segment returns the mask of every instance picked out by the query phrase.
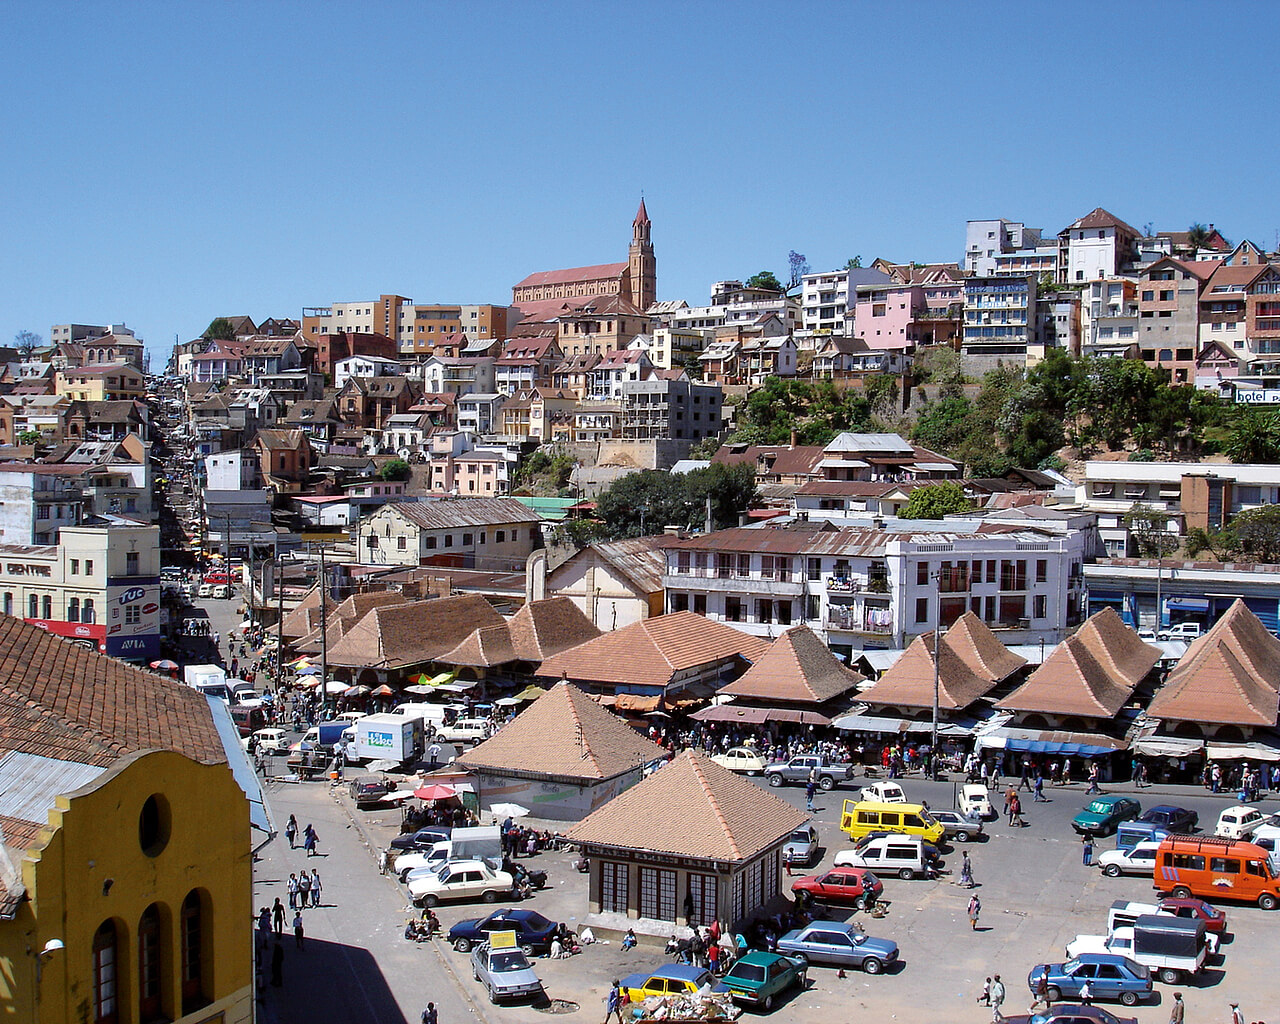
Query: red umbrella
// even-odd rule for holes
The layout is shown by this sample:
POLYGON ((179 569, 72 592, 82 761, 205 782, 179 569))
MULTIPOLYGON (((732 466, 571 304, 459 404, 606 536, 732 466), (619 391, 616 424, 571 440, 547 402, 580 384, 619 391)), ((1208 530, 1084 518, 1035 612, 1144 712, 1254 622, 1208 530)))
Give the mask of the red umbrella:
POLYGON ((167 659, 161 659, 150 663, 150 668, 156 670, 171 671, 176 670, 180 667, 177 663, 167 659))
POLYGON ((450 798, 456 796, 456 790, 450 786, 438 784, 423 785, 414 791, 414 796, 424 800, 432 801, 450 798))
POLYGON ((389 697, 394 696, 395 690, 384 684, 373 690, 370 695, 377 697, 389 697))

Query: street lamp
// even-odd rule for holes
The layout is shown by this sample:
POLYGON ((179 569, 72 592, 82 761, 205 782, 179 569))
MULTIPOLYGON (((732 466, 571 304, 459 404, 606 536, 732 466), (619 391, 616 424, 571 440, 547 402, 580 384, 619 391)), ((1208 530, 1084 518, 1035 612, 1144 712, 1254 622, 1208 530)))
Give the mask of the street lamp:
POLYGON ((41 980, 43 967, 46 960, 51 959, 54 953, 64 950, 65 946, 62 940, 53 938, 47 941, 40 953, 35 955, 36 981, 38 986, 41 980))

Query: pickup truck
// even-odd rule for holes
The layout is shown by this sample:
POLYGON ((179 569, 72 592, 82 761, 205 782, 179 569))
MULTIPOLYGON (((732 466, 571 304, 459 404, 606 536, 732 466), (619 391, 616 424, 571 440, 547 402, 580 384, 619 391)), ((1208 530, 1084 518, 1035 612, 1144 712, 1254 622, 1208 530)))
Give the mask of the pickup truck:
POLYGON ((1108 936, 1077 936, 1067 947, 1067 954, 1070 959, 1082 953, 1110 953, 1124 956, 1149 968, 1165 984, 1176 984, 1195 975, 1203 966, 1209 949, 1203 922, 1162 915, 1139 916, 1132 927, 1118 927, 1108 936))
POLYGON ((785 782, 801 784, 807 783, 811 773, 816 772, 816 780, 820 790, 829 791, 837 784, 853 778, 856 766, 848 763, 833 762, 821 755, 803 755, 792 758, 788 761, 767 764, 764 769, 764 774, 770 786, 775 787, 781 786, 785 782))

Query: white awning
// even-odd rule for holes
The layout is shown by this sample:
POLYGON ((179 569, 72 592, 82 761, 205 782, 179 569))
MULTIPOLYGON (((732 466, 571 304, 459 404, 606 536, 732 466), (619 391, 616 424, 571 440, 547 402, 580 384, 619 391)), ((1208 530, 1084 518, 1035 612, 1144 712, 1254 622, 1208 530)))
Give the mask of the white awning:
POLYGON ((1206 756, 1211 760, 1238 760, 1280 762, 1280 748, 1263 742, 1217 743, 1208 740, 1206 744, 1206 756))
POLYGON ((1131 749, 1136 753, 1150 756, 1175 757, 1179 758, 1184 757, 1197 756, 1203 752, 1204 744, 1202 740, 1182 737, 1148 736, 1136 738, 1131 745, 1131 749))

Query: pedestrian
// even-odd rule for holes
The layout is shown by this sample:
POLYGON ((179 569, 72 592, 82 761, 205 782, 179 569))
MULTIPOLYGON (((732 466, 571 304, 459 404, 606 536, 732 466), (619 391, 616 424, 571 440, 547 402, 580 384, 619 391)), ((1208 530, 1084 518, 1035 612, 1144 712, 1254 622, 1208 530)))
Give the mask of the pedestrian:
POLYGON ((300 911, 296 911, 293 921, 293 928, 295 939, 295 945, 298 950, 304 950, 304 932, 303 919, 300 911))
POLYGON ((805 788, 807 810, 811 813, 815 811, 814 802, 814 798, 817 787, 815 772, 812 768, 805 788))
POLYGON ((1044 783, 1043 773, 1037 772, 1034 783, 1034 791, 1033 802, 1048 802, 1043 793, 1044 783))
POLYGON ((1087 833, 1082 836, 1082 859, 1083 865, 1087 867, 1092 865, 1092 858, 1094 850, 1093 840, 1091 835, 1087 833))
POLYGON ((296 841, 298 834, 298 826, 295 815, 291 814, 285 828, 285 833, 291 849, 296 848, 296 841))
POLYGON ((604 1024, 609 1024, 610 1017, 615 1015, 619 1024, 623 1024, 622 1011, 622 996, 619 979, 614 979, 606 1000, 606 1015, 604 1024))
POLYGON ((1024 789, 1031 790, 1031 759, 1025 755, 1022 760, 1021 773, 1021 780, 1019 786, 1019 790, 1024 789))
POLYGON ((421 1015, 421 1024, 438 1024, 438 1012, 433 1002, 429 1002, 421 1015))
POLYGON ((971 930, 976 931, 981 911, 981 901, 975 893, 970 899, 967 910, 967 915, 971 925, 971 930))
POLYGON ((1001 1008, 1006 995, 1005 988, 1002 982, 999 974, 994 974, 991 993, 992 1021, 996 1024, 1003 1020, 1001 1008))
POLYGON ((1016 796, 1016 789, 1011 785, 1007 787, 1005 792, 1004 805, 1004 812, 1009 815, 1011 805, 1016 796))
POLYGON ((279 897, 276 896, 272 910, 272 915, 275 933, 278 937, 282 932, 286 917, 285 910, 281 902, 279 897))
POLYGON ((1091 1005, 1092 992, 1091 987, 1087 978, 1085 978, 1082 983, 1079 994, 1080 1003, 1085 1006, 1091 1005))
POLYGON ((311 906, 317 909, 320 905, 322 887, 320 877, 317 869, 313 868, 311 873, 310 882, 310 888, 311 906))
POLYGON ((284 957, 284 950, 280 938, 276 937, 272 951, 271 962, 271 985, 274 987, 281 987, 283 983, 282 976, 284 957))
POLYGON ((1015 793, 1010 803, 1009 810, 1009 823, 1011 827, 1021 826, 1023 823, 1021 816, 1021 808, 1020 797, 1015 793))
POLYGON ((1100 773, 1098 762, 1096 760, 1090 763, 1089 772, 1089 785, 1088 794, 1099 794, 1102 792, 1099 785, 1100 773))
POLYGON ((792 875, 792 864, 794 852, 792 848, 789 847, 784 850, 784 864, 786 875, 791 878, 792 875))
POLYGON ((272 929, 271 910, 267 907, 262 907, 259 913, 257 922, 258 934, 258 943, 261 949, 265 950, 268 944, 272 929))
POLYGON ((1231 1008, 1231 1019, 1230 1024, 1245 1024, 1245 1019, 1243 1014, 1239 1007, 1239 1003, 1233 1002, 1229 1004, 1231 1008))
POLYGON ((1184 1024, 1184 1017, 1185 1009, 1181 992, 1174 992, 1174 1001, 1171 1007, 1169 1024, 1184 1024))
POLYGON ((311 879, 307 872, 304 870, 300 873, 299 882, 299 901, 300 907, 304 909, 309 906, 311 879))
POLYGON ((304 847, 307 857, 315 855, 317 851, 318 837, 312 825, 309 823, 304 832, 304 847))
POLYGON ((967 851, 962 851, 962 861, 959 879, 959 884, 967 888, 972 889, 975 885, 972 872, 972 865, 967 851))
POLYGON ((1028 1012, 1033 1014, 1042 1004, 1047 1010, 1050 1005, 1046 976, 1042 973, 1037 980, 1034 989, 1033 1000, 1028 1012))
POLYGON ((989 975, 985 980, 981 993, 975 1000, 982 1005, 990 1006, 990 1000, 992 979, 989 975))

